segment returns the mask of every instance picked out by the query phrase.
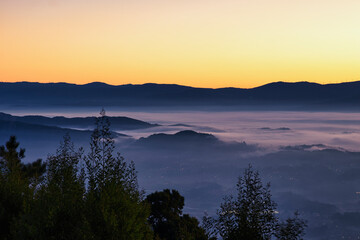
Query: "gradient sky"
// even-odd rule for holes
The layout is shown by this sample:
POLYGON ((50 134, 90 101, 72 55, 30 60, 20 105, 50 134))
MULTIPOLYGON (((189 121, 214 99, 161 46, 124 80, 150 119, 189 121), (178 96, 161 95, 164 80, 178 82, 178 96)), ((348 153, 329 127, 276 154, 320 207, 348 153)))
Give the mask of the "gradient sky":
POLYGON ((339 82, 360 80, 360 0, 184 0, 0 0, 0 81, 21 81, 85 83, 99 81, 117 85, 130 83, 139 84, 148 82, 163 83, 173 83, 201 87, 252 87, 275 81, 309 81, 323 83, 339 82))

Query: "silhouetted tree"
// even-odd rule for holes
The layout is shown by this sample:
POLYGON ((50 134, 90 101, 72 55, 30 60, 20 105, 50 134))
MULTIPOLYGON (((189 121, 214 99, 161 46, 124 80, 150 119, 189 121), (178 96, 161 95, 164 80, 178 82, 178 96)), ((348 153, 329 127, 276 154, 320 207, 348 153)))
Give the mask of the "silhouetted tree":
POLYGON ((82 149, 76 151, 69 135, 65 135, 59 147, 54 155, 50 155, 47 160, 47 174, 44 182, 36 192, 32 200, 29 201, 29 206, 21 217, 14 231, 13 235, 20 239, 89 239, 91 236, 85 215, 84 203, 83 199, 85 191, 84 178, 84 173, 79 166, 82 155, 82 149))
POLYGON ((198 240, 207 239, 205 232, 200 226, 199 228, 199 223, 197 219, 186 214, 182 215, 182 210, 184 206, 184 197, 180 195, 178 191, 174 190, 165 189, 164 191, 158 192, 153 193, 147 196, 146 201, 150 204, 151 208, 151 214, 149 218, 149 221, 154 231, 155 239, 168 240, 182 240, 180 239, 198 240))
POLYGON ((264 186, 261 181, 258 171, 254 171, 251 166, 244 171, 244 175, 238 179, 237 188, 237 196, 226 196, 217 213, 217 218, 204 217, 203 222, 207 229, 207 233, 212 236, 220 235, 224 240, 269 240, 275 236, 282 240, 286 240, 299 239, 303 236, 306 225, 304 221, 299 218, 297 212, 295 218, 290 218, 284 223, 279 224, 276 214, 276 204, 271 198, 270 187, 269 183, 264 186))
POLYGON ((42 159, 39 159, 31 163, 23 164, 21 166, 21 170, 25 177, 29 180, 30 186, 36 188, 36 186, 43 182, 45 171, 46 173, 46 163, 43 162, 42 159))
POLYGON ((0 146, 0 164, 1 172, 4 174, 8 174, 12 172, 19 171, 20 173, 21 167, 21 161, 25 156, 25 149, 21 148, 18 151, 19 144, 20 143, 16 141, 16 136, 11 136, 8 142, 7 141, 4 147, 4 145, 0 146))
POLYGON ((216 228, 217 222, 215 222, 218 220, 208 215, 206 211, 205 214, 202 219, 202 227, 204 230, 206 235, 209 240, 217 240, 218 235, 218 231, 216 228))
POLYGON ((18 174, 23 178, 28 180, 32 183, 37 183, 41 181, 44 174, 46 170, 46 164, 39 159, 32 163, 25 164, 20 161, 25 157, 25 149, 21 148, 17 150, 20 144, 17 141, 15 136, 11 136, 8 142, 4 145, 0 146, 0 171, 3 175, 18 174))
POLYGON ((179 239, 194 240, 207 240, 208 238, 203 227, 202 229, 199 222, 196 217, 192 217, 188 214, 183 214, 183 216, 181 216, 180 229, 180 234, 181 238, 179 239))
POLYGON ((152 234, 149 226, 146 219, 149 215, 149 210, 143 200, 143 193, 138 189, 137 176, 135 169, 134 163, 127 164, 124 159, 118 152, 115 156, 114 134, 110 130, 110 123, 103 110, 100 117, 96 120, 96 127, 91 137, 90 146, 90 152, 85 160, 89 187, 86 196, 87 218, 93 231, 95 239, 152 239, 152 234))
POLYGON ((302 219, 298 216, 301 216, 297 210, 294 214, 294 217, 291 217, 287 219, 283 222, 279 223, 275 235, 279 240, 302 240, 305 233, 305 229, 307 226, 306 221, 302 219))
POLYGON ((24 164, 20 161, 25 157, 25 149, 22 148, 18 149, 19 145, 15 136, 11 136, 8 142, 6 142, 5 146, 0 146, 0 239, 12 239, 11 230, 13 226, 24 211, 24 209, 31 198, 33 190, 35 189, 39 179, 40 179, 45 171, 45 166, 40 159, 32 164, 24 164), (29 188, 31 184, 33 188, 29 188))
POLYGON ((275 214, 276 204, 271 198, 270 189, 270 184, 263 186, 258 172, 253 170, 250 165, 250 167, 244 171, 244 176, 239 178, 237 185, 237 197, 230 196, 225 198, 218 212, 218 225, 217 227, 220 234, 224 239, 244 239, 248 240, 255 239, 270 239, 275 229, 277 220, 275 214))
POLYGON ((23 209, 24 200, 27 189, 26 181, 22 178, 21 173, 21 160, 24 156, 25 150, 20 148, 18 151, 19 144, 14 136, 11 136, 9 140, 5 146, 0 146, 0 239, 10 239, 10 229, 11 225, 14 221, 21 213, 23 209))

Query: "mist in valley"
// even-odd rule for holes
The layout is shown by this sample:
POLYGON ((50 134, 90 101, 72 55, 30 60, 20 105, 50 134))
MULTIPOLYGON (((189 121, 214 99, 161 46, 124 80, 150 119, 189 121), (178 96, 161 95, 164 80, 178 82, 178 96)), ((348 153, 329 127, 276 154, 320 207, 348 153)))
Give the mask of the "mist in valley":
MULTIPOLYGON (((210 216, 215 213, 225 195, 234 193, 236 180, 250 164, 260 172, 263 182, 270 182, 273 196, 278 205, 279 214, 284 218, 289 216, 297 209, 308 222, 307 239, 338 239, 343 236, 349 240, 360 233, 360 113, 320 112, 288 112, 280 111, 214 112, 186 111, 177 112, 149 111, 125 112, 109 110, 107 116, 124 116, 154 124, 150 127, 129 130, 112 129, 118 133, 116 140, 117 149, 126 159, 134 161, 138 172, 139 185, 148 193, 167 188, 179 190, 185 197, 185 212, 201 218, 206 211, 210 216)), ((53 153, 65 132, 69 132, 78 147, 83 146, 87 151, 91 129, 72 128, 61 126, 46 127, 39 129, 14 123, 0 128, 2 144, 6 141, 10 135, 16 135, 22 147, 26 148, 26 161, 30 162, 38 158, 45 159, 48 153, 53 153)), ((41 112, 45 116, 97 116, 98 112, 78 113, 72 112, 41 112)), ((12 114, 21 116, 30 114, 17 112, 12 114)))

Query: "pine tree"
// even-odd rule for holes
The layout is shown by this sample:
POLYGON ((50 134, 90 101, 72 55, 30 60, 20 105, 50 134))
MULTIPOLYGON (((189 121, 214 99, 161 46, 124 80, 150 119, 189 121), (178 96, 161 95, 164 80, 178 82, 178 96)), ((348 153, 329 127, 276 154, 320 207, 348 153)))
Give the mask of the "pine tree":
POLYGON ((87 217, 96 239, 150 239, 152 235, 149 227, 147 223, 147 218, 149 214, 149 210, 142 200, 143 194, 138 188, 137 178, 134 163, 127 164, 123 157, 118 153, 114 154, 115 146, 114 134, 110 130, 110 122, 103 109, 100 116, 96 122, 96 126, 91 137, 90 146, 90 152, 85 160, 89 187, 86 195, 87 217))
POLYGON ((295 214, 295 218, 290 218, 285 222, 280 224, 276 212, 276 203, 272 200, 270 190, 270 184, 263 185, 258 172, 253 170, 251 166, 244 170, 244 175, 238 179, 237 188, 237 196, 230 195, 224 198, 224 201, 217 212, 217 218, 205 216, 203 219, 203 224, 209 237, 215 238, 218 234, 225 240, 269 240, 275 237, 282 240, 296 240, 301 239, 305 232, 306 224, 304 220, 300 219, 298 213, 295 214))
POLYGON ((18 219, 24 212, 32 198, 34 192, 40 182, 45 171, 46 166, 40 159, 32 163, 26 164, 22 163, 22 160, 25 156, 25 149, 22 148, 18 149, 20 144, 17 141, 15 136, 11 136, 8 142, 6 142, 5 146, 0 146, 0 227, 0 239, 11 239, 14 237, 10 234, 17 224, 18 219))
POLYGON ((238 179, 237 188, 237 197, 230 196, 226 197, 221 205, 220 209, 217 214, 218 218, 216 222, 218 232, 223 239, 240 240, 270 240, 276 227, 277 219, 275 215, 276 204, 271 198, 270 189, 270 184, 263 186, 258 172, 253 170, 250 165, 245 171, 243 176, 238 179))
POLYGON ((18 151, 19 144, 16 140, 16 136, 11 136, 9 140, 5 146, 0 146, 0 227, 0 239, 10 239, 10 232, 11 226, 16 218, 22 213, 23 209, 23 205, 26 197, 28 193, 27 184, 26 180, 22 177, 21 168, 21 159, 25 157, 25 149, 19 149, 18 151))

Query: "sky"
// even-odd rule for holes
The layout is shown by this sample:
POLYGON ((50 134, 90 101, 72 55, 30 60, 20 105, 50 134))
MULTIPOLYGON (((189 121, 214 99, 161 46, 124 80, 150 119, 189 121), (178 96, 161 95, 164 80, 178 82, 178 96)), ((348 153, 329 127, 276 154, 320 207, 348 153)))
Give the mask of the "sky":
POLYGON ((114 84, 171 83, 199 87, 236 87, 249 88, 277 81, 297 82, 304 81, 327 83, 354 81, 360 80, 360 1, 355 0, 208 0, 39 0, 0 0, 0 81, 7 82, 25 81, 48 82, 67 82, 81 84, 98 81, 114 84))

